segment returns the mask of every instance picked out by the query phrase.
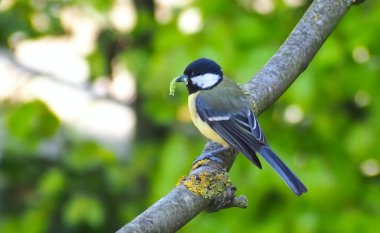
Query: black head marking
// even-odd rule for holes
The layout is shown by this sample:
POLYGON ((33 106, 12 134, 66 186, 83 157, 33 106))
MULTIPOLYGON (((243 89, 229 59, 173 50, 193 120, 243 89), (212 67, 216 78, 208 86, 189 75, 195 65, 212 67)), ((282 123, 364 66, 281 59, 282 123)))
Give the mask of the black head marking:
POLYGON ((189 93, 194 93, 200 90, 208 90, 214 87, 223 80, 223 72, 220 66, 215 62, 209 59, 205 58, 201 58, 194 61, 186 67, 185 71, 183 76, 186 77, 186 83, 189 93))
POLYGON ((209 73, 218 75, 223 78, 223 73, 221 67, 215 62, 209 59, 205 58, 201 58, 194 61, 187 66, 184 72, 184 74, 188 76, 190 78, 209 73))

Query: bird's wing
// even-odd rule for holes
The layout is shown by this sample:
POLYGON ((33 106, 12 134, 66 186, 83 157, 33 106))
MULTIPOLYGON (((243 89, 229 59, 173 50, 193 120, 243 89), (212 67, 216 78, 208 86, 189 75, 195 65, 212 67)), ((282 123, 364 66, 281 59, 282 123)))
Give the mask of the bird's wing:
POLYGON ((212 105, 210 96, 198 95, 196 101, 196 107, 199 117, 205 122, 233 147, 237 149, 241 152, 252 162, 260 168, 261 168, 261 164, 255 153, 257 151, 263 146, 267 145, 266 139, 254 114, 248 107, 250 105, 242 105, 238 103, 228 102, 228 99, 224 99, 227 103, 217 103, 218 108, 213 107, 212 105))
POLYGON ((258 152, 276 171, 296 194, 300 195, 308 190, 304 185, 297 177, 273 151, 269 147, 263 132, 256 118, 251 109, 248 108, 249 104, 243 99, 238 101, 233 98, 229 98, 228 96, 216 97, 217 95, 210 95, 211 91, 207 94, 199 94, 196 99, 196 109, 200 118, 205 122, 225 140, 233 147, 237 149, 249 159, 254 164, 261 168, 261 164, 255 152, 258 152))

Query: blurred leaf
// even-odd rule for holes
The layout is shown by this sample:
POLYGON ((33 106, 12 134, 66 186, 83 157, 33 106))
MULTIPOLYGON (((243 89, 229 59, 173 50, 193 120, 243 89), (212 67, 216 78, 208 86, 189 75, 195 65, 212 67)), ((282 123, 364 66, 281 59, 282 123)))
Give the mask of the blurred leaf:
POLYGON ((62 171, 61 171, 57 169, 52 169, 47 172, 44 175, 41 179, 40 184, 39 182, 38 192, 42 195, 44 199, 53 199, 57 196, 63 193, 63 190, 66 186, 66 180, 65 176, 62 171))
POLYGON ((165 143, 162 151, 160 157, 159 163, 157 169, 159 169, 155 172, 153 186, 154 198, 158 198, 164 194, 169 190, 175 187, 176 182, 181 176, 186 174, 186 173, 190 168, 187 161, 191 160, 186 149, 187 147, 184 138, 177 135, 172 135, 165 143), (166 182, 159 182, 164 181, 166 182))
POLYGON ((49 217, 47 212, 45 210, 37 209, 29 209, 23 217, 21 223, 21 227, 20 231, 23 232, 37 233, 41 233, 46 232, 49 222, 45 220, 49 217))
POLYGON ((103 207, 98 199, 88 196, 78 195, 73 197, 65 204, 64 208, 63 217, 64 221, 68 224, 68 226, 74 227, 83 224, 85 224, 95 228, 103 223, 105 219, 105 215, 103 207))
POLYGON ((86 6, 90 6, 94 7, 94 9, 98 10, 100 12, 104 12, 109 10, 113 4, 115 2, 111 1, 100 1, 87 0, 83 1, 76 1, 80 4, 82 4, 86 6))
POLYGON ((9 217, 4 217, 0 219, 0 232, 7 233, 15 233, 20 232, 20 227, 18 219, 9 217))
POLYGON ((109 75, 108 63, 106 62, 108 62, 103 53, 101 53, 99 49, 96 49, 94 52, 87 57, 87 60, 91 69, 91 78, 94 79, 99 78, 97 77, 109 75))
POLYGON ((76 147, 71 150, 65 158, 65 162, 66 162, 68 166, 77 171, 86 171, 100 168, 103 166, 105 166, 116 163, 116 158, 114 154, 108 150, 94 142, 85 142, 80 144, 76 147))
POLYGON ((8 111, 6 117, 6 124, 9 134, 21 142, 21 143, 31 147, 37 146, 41 141, 48 139, 54 136, 60 124, 58 119, 48 108, 43 102, 37 100, 25 103, 18 106, 8 111))

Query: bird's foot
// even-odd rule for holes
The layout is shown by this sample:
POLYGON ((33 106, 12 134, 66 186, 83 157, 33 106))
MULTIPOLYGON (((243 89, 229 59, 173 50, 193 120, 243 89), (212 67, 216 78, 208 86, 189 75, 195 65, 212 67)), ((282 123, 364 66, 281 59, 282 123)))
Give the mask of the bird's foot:
POLYGON ((218 163, 222 164, 223 162, 220 158, 216 156, 218 154, 227 150, 227 148, 221 147, 220 147, 213 150, 203 153, 195 159, 193 163, 191 164, 194 166, 198 164, 203 160, 210 160, 215 162, 218 163))

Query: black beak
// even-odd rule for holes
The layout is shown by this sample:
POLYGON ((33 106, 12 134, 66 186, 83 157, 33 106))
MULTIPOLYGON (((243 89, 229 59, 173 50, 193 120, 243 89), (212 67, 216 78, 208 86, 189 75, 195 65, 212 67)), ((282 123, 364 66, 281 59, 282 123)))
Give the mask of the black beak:
POLYGON ((186 76, 188 75, 183 75, 179 76, 177 79, 176 77, 176 82, 186 82, 188 77, 186 76))

